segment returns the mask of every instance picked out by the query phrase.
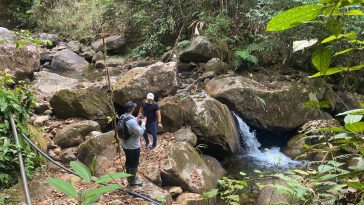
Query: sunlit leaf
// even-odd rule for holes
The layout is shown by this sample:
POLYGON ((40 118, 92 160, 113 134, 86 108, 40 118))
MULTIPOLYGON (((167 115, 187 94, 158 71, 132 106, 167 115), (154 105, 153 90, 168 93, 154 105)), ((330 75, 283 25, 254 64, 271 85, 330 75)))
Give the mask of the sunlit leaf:
POLYGON ((324 6, 320 5, 304 5, 287 10, 273 17, 268 23, 266 29, 268 31, 281 31, 289 29, 308 21, 310 21, 318 17, 324 9, 324 6))
POLYGON ((361 121, 361 120, 363 117, 363 115, 352 115, 348 114, 350 115, 345 116, 344 121, 346 124, 349 124, 361 121))
POLYGON ((67 195, 72 197, 76 199, 78 198, 78 194, 76 190, 70 183, 66 182, 61 179, 55 178, 50 178, 46 180, 49 183, 57 189, 67 195))
POLYGON ((218 192, 218 189, 214 189, 208 192, 203 193, 203 198, 205 199, 209 199, 214 197, 217 196, 218 192))
POLYGON ((350 48, 343 50, 335 53, 333 56, 341 55, 351 51, 353 50, 353 48, 350 48))
POLYGON ((360 10, 356 9, 352 9, 354 10, 351 10, 345 13, 345 15, 350 16, 360 16, 364 15, 364 12, 360 10))
POLYGON ((345 36, 342 34, 338 34, 340 35, 332 35, 328 37, 321 41, 321 44, 324 44, 332 41, 335 40, 343 38, 345 36))
POLYGON ((294 41, 293 44, 293 53, 297 51, 302 50, 313 45, 317 43, 318 39, 310 39, 312 40, 308 40, 294 41))
POLYGON ((324 165, 320 165, 318 168, 319 173, 323 173, 328 172, 334 169, 335 168, 329 165, 325 164, 324 165))
POLYGON ((351 132, 356 133, 360 133, 364 132, 364 122, 354 122, 356 123, 346 124, 345 125, 345 129, 349 130, 351 132))
POLYGON ((326 73, 327 68, 328 69, 331 62, 332 54, 331 50, 327 48, 318 48, 313 52, 311 60, 312 60, 312 64, 314 65, 316 69, 322 73, 326 73))
POLYGON ((113 172, 115 173, 106 174, 100 177, 96 180, 96 183, 103 183, 109 181, 127 177, 132 176, 131 174, 120 172, 113 172))
POLYGON ((75 161, 71 161, 70 164, 70 165, 75 172, 84 180, 87 182, 91 182, 91 173, 88 167, 85 165, 75 161))

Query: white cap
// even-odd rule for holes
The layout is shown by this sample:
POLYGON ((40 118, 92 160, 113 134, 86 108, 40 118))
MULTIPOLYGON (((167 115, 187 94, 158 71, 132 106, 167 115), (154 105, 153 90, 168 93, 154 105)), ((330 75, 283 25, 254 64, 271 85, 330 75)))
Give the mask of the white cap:
POLYGON ((154 100, 154 94, 152 93, 148 93, 146 99, 154 100))

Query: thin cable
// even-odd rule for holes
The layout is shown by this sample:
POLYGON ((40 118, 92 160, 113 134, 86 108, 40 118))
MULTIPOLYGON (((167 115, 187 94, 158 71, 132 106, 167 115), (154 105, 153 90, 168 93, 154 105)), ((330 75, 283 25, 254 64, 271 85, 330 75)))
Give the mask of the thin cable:
MULTIPOLYGON (((24 194, 24 197, 27 205, 32 205, 28 186, 27 179, 25 172, 24 164, 21 151, 19 149, 18 152, 18 157, 22 182, 24 194)), ((16 125, 14 121, 13 116, 14 115, 10 114, 10 121, 12 129, 13 134, 15 138, 16 144, 18 147, 20 144, 17 132, 16 125)))
MULTIPOLYGON (((62 169, 72 174, 80 177, 79 175, 72 170, 68 168, 67 168, 60 163, 55 161, 39 148, 27 137, 21 132, 19 131, 22 137, 35 149, 43 156, 51 162, 62 169)), ((152 199, 140 194, 136 192, 130 191, 125 189, 119 188, 118 190, 122 191, 126 193, 135 197, 141 198, 147 201, 157 205, 162 205, 162 204, 152 199)), ((104 186, 108 185, 109 184, 103 183, 99 183, 104 186)))

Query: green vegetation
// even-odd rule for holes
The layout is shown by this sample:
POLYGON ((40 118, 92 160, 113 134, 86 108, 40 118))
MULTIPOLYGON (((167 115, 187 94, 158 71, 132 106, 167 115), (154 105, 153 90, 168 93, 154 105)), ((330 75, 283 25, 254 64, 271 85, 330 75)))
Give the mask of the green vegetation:
MULTIPOLYGON (((95 188, 86 189, 81 191, 77 191, 75 187, 61 179, 55 178, 49 178, 47 181, 58 190, 71 197, 77 200, 79 205, 89 205, 95 203, 99 199, 102 194, 116 190, 123 187, 119 184, 111 184, 95 188)), ((91 177, 91 172, 89 168, 85 165, 75 161, 71 161, 70 165, 72 168, 85 182, 90 183, 92 182, 91 177)), ((125 178, 132 175, 126 173, 121 172, 117 172, 104 175, 93 181, 97 184, 106 183, 104 182, 112 181, 116 182, 115 180, 122 178, 125 178)))
MULTIPOLYGON (((363 119, 364 109, 357 109, 341 113, 336 116, 344 116, 344 127, 324 128, 312 130, 304 134, 318 133, 312 137, 317 142, 313 145, 304 145, 308 153, 320 153, 323 157, 321 161, 310 162, 308 169, 302 170, 297 169, 288 172, 262 176, 261 177, 284 180, 285 184, 275 184, 261 185, 256 181, 252 181, 250 186, 262 188, 270 187, 285 195, 289 204, 364 204, 364 123, 363 119), (325 137, 321 137, 323 133, 325 137)), ((350 59, 355 56, 355 52, 362 52, 364 45, 362 33, 356 31, 355 27, 346 24, 352 22, 346 20, 353 16, 364 16, 363 10, 364 2, 359 0, 321 0, 320 4, 306 5, 293 8, 274 16, 267 25, 266 29, 271 32, 282 31, 296 27, 302 24, 315 24, 323 26, 329 34, 325 36, 317 35, 315 41, 303 40, 294 42, 294 52, 316 46, 311 58, 311 62, 318 72, 310 77, 325 77, 336 74, 343 74, 345 79, 347 73, 364 69, 364 65, 350 59), (333 68, 334 59, 343 55, 347 60, 341 62, 333 68), (341 45, 337 46, 338 41, 341 45)), ((246 190, 248 179, 237 181, 224 178, 223 183, 219 181, 220 187, 205 194, 206 198, 218 196, 230 204, 238 204, 242 190, 246 190)), ((315 105, 324 108, 330 107, 330 103, 316 102, 315 105)), ((312 105, 314 102, 309 102, 308 104, 312 105)), ((287 202, 280 202, 286 204, 287 202)))
POLYGON ((12 76, 4 72, 0 72, 0 126, 0 147, 1 145, 0 154, 0 188, 5 188, 15 184, 18 180, 18 173, 19 167, 17 153, 21 150, 25 163, 26 176, 31 177, 31 173, 41 164, 41 159, 25 142, 21 141, 21 146, 16 146, 11 129, 9 117, 13 112, 15 122, 22 133, 27 134, 28 132, 28 128, 27 121, 29 113, 34 101, 31 88, 23 82, 19 82, 15 83, 12 76))

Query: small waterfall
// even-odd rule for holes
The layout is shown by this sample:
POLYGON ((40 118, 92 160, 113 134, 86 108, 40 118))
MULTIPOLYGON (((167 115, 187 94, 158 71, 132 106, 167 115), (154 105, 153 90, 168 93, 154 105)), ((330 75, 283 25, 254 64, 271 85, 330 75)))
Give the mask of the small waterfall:
POLYGON ((250 130, 249 126, 237 115, 233 113, 237 120, 239 127, 240 136, 243 143, 246 149, 245 155, 249 158, 253 160, 258 166, 266 168, 270 168, 274 167, 279 168, 286 168, 293 167, 297 166, 301 164, 301 162, 292 160, 287 156, 281 152, 279 147, 273 147, 270 149, 265 149, 262 151, 260 150, 261 144, 257 140, 255 132, 250 130))

